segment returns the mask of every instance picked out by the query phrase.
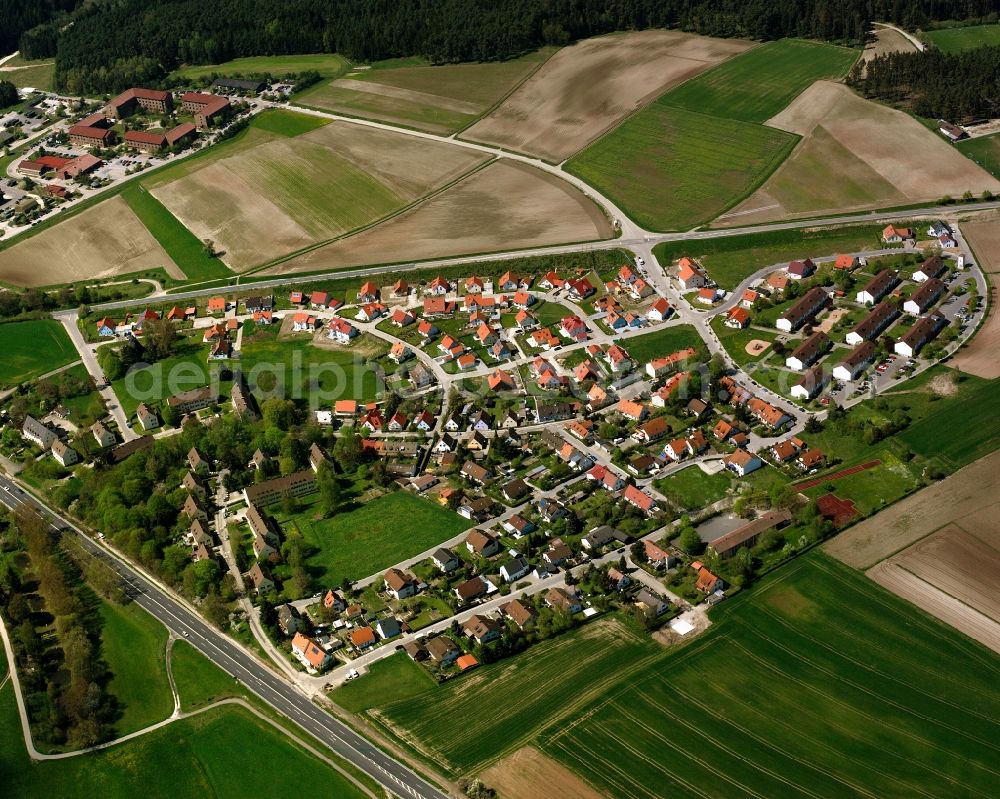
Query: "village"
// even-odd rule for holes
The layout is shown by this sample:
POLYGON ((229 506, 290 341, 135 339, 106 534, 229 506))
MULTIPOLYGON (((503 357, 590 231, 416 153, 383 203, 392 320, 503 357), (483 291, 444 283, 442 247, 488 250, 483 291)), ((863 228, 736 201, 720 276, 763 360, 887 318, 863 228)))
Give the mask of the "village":
POLYGON ((685 258, 652 276, 639 258, 610 272, 435 276, 417 283, 364 281, 345 291, 306 287, 283 294, 205 294, 191 303, 67 319, 112 415, 80 430, 55 413, 22 421, 21 434, 40 458, 47 452, 67 472, 86 460, 116 465, 166 439, 229 417, 260 426, 275 398, 267 386, 304 387, 309 435, 295 455, 257 448, 239 478, 191 447, 177 496, 179 540, 193 564, 212 564, 214 580, 226 576, 257 640, 288 675, 320 686, 357 677, 372 662, 402 649, 441 680, 616 608, 630 608, 645 628, 667 627, 681 637, 705 628, 705 611, 753 576, 857 516, 858 510, 831 492, 817 499, 818 519, 811 518, 795 491, 824 481, 840 458, 808 442, 829 408, 843 410, 926 368, 956 343, 981 312, 976 268, 957 255, 951 230, 936 223, 927 231, 938 243, 929 250, 913 247, 914 230, 888 226, 882 251, 801 259, 754 275, 732 294, 718 289, 695 259, 685 258), (382 569, 323 585, 288 563, 301 561, 302 530, 320 522, 331 482, 365 484, 373 508, 400 492, 456 521, 397 546, 382 569), (121 376, 108 371, 151 359, 150 345, 164 336, 187 347, 182 366, 201 369, 194 388, 136 401, 126 415, 121 376), (287 380, 285 346, 309 356, 330 355, 339 374, 332 389, 312 379, 287 380), (726 498, 697 508, 666 487, 684 472, 731 485, 726 498), (356 448, 356 472, 344 462, 344 441, 356 448))

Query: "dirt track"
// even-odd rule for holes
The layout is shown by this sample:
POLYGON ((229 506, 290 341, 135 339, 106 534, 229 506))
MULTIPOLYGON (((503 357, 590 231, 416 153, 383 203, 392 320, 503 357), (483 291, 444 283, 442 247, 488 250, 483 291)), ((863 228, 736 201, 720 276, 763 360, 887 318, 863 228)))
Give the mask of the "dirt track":
POLYGON ((591 38, 562 49, 497 109, 465 132, 462 137, 532 154, 556 162, 562 161, 580 150, 634 111, 669 89, 752 46, 751 42, 718 39, 662 30, 650 30, 591 38))
POLYGON ((402 262, 605 238, 611 235, 610 225, 600 209, 576 189, 558 178, 529 166, 503 159, 489 166, 439 195, 397 217, 353 236, 340 240, 271 268, 266 273, 275 274, 343 268, 366 264, 402 262))
POLYGON ((603 796, 569 770, 532 747, 525 747, 487 769, 479 776, 485 785, 495 789, 501 799, 575 799, 603 799, 603 796))
POLYGON ((185 279, 181 271, 120 197, 113 197, 55 226, 0 252, 0 280, 21 286, 33 287, 98 278, 106 278, 161 267, 173 278, 185 279))

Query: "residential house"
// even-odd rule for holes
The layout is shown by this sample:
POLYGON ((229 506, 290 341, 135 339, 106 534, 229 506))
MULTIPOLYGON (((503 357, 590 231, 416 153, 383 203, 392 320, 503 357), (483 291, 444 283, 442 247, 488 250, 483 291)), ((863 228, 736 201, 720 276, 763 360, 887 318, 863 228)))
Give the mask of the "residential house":
POLYGON ((807 258, 803 260, 795 260, 790 262, 786 271, 790 279, 795 280, 800 280, 809 277, 815 273, 816 269, 815 265, 811 259, 807 258))
POLYGON ((462 603, 468 603, 484 596, 488 593, 489 585, 481 576, 475 576, 457 585, 454 590, 457 597, 462 603))
POLYGON ((531 571, 531 566, 527 559, 519 556, 511 559, 501 566, 500 573, 504 581, 508 583, 512 583, 526 576, 531 571))
POLYGON ((483 557, 490 557, 497 554, 500 550, 500 545, 497 539, 489 533, 477 528, 475 528, 467 534, 465 541, 466 548, 471 553, 483 557))
POLYGON ((434 551, 430 557, 436 568, 443 572, 448 573, 458 568, 461 564, 459 558, 449 549, 443 547, 434 551))
POLYGON ((375 628, 379 636, 383 640, 388 640, 402 634, 403 628, 399 620, 394 617, 390 616, 381 618, 376 621, 375 628))
POLYGON ((560 539, 555 539, 550 545, 542 554, 543 560, 549 565, 555 567, 560 566, 573 557, 573 550, 560 539))
POLYGON ((657 617, 666 612, 669 608, 669 602, 662 597, 643 587, 636 595, 635 602, 648 616, 657 617))
POLYGON ((669 318, 673 310, 668 301, 662 297, 658 297, 653 303, 646 313, 647 319, 652 322, 662 322, 669 318))
POLYGON ((425 647, 430 658, 434 661, 442 666, 449 666, 460 656, 461 650, 450 637, 444 635, 440 635, 430 639, 425 643, 425 647))
POLYGON ((627 485, 623 494, 623 499, 630 504, 647 514, 653 514, 656 510, 656 503, 653 497, 632 485, 627 485))
POLYGON ((902 243, 914 239, 914 232, 911 228, 905 227, 898 227, 890 224, 883 229, 882 236, 883 243, 902 243))
POLYGON ((462 626, 463 631, 467 637, 471 638, 481 645, 497 639, 501 637, 502 627, 498 622, 491 618, 477 614, 469 618, 462 626))
POLYGON ((666 435, 669 429, 666 418, 662 416, 657 416, 637 426, 631 437, 642 443, 650 443, 659 439, 666 435))
POLYGON ((883 300, 877 305, 846 334, 845 338, 846 344, 857 345, 867 341, 872 341, 900 316, 899 304, 891 297, 883 300))
POLYGON ((143 430, 148 430, 160 427, 160 420, 157 413, 144 403, 140 403, 135 412, 143 430))
POLYGON ((901 282, 897 273, 890 269, 883 269, 870 280, 861 291, 856 294, 856 301, 860 304, 873 305, 878 302, 901 282))
POLYGON ((734 472, 737 476, 742 477, 762 467, 762 462, 758 457, 743 449, 737 449, 736 451, 724 457, 723 461, 726 468, 734 472))
POLYGON ((268 593, 274 589, 274 583, 263 571, 259 563, 255 563, 247 573, 247 577, 255 593, 260 594, 268 593))
POLYGON ((686 257, 682 257, 678 263, 678 280, 683 290, 687 291, 692 289, 704 287, 709 281, 707 276, 701 268, 694 261, 686 257))
POLYGON ((825 332, 817 331, 800 343, 786 359, 786 367, 797 371, 801 371, 815 363, 824 353, 832 347, 832 342, 825 332))
POLYGON ((545 596, 545 604, 552 608, 570 614, 574 614, 582 611, 582 601, 574 588, 568 586, 564 587, 558 586, 549 590, 545 596))
POLYGON ((355 627, 350 633, 349 639, 354 649, 360 652, 370 648, 377 643, 376 635, 373 629, 367 626, 355 627))
POLYGON ((937 313, 933 313, 918 320, 914 326, 895 343, 894 352, 905 357, 911 358, 918 354, 925 344, 934 338, 937 334, 947 323, 947 319, 937 313))
POLYGON ((829 296, 822 287, 816 286, 811 289, 782 314, 775 323, 776 328, 785 332, 794 332, 808 321, 815 317, 817 313, 828 305, 830 301, 829 296))
POLYGON ((58 438, 54 432, 32 416, 24 416, 24 423, 21 427, 21 437, 30 441, 43 449, 49 449, 58 438))
POLYGON ((743 307, 734 307, 729 311, 723 324, 728 327, 735 329, 742 329, 746 327, 750 324, 751 318, 750 313, 743 307))
POLYGON ((367 304, 377 302, 379 298, 379 289, 372 281, 366 281, 361 287, 357 294, 357 300, 359 304, 367 304))
POLYGON ((68 445, 60 439, 56 439, 51 446, 51 452, 54 459, 64 467, 69 467, 79 462, 79 456, 76 450, 68 445))
POLYGON ((833 377, 838 380, 845 381, 852 381, 873 362, 877 346, 871 341, 863 341, 833 369, 833 377))
POLYGON ((709 594, 713 593, 720 590, 724 587, 724 582, 702 565, 698 572, 698 576, 695 585, 696 590, 709 594))
POLYGON ((116 437, 113 431, 107 428, 102 421, 98 421, 92 426, 91 430, 95 439, 99 446, 104 447, 113 446, 116 442, 116 437))
POLYGON ((804 400, 810 400, 817 396, 830 381, 830 374, 824 368, 822 364, 818 364, 807 371, 792 387, 790 391, 791 396, 797 399, 804 400))
POLYGON ((500 605, 498 609, 501 615, 505 617, 517 625, 521 630, 531 626, 537 618, 537 614, 531 606, 523 602, 519 599, 515 599, 500 605))
POLYGON ((913 273, 913 281, 920 283, 933 279, 940 279, 947 272, 947 266, 945 261, 939 256, 932 256, 924 261, 913 273))
POLYGON ((291 649, 296 658, 309 670, 313 672, 320 672, 324 670, 332 663, 333 659, 318 643, 300 632, 296 632, 292 640, 291 649))
POLYGON ((937 300, 945 290, 945 284, 937 278, 929 278, 920 284, 916 291, 904 302, 903 307, 904 312, 914 315, 918 315, 928 310, 937 300))

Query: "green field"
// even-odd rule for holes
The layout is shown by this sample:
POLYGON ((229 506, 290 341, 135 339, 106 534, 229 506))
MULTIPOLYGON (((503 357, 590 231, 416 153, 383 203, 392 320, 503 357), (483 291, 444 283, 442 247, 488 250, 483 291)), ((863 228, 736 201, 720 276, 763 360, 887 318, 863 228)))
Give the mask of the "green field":
POLYGON ((1000 177, 1000 134, 978 137, 955 143, 956 148, 964 155, 974 161, 995 177, 1000 177))
POLYGON ((276 505, 272 510, 276 519, 286 531, 296 531, 320 550, 308 560, 310 567, 325 570, 318 582, 328 585, 339 585, 345 576, 354 580, 376 573, 458 535, 471 526, 470 522, 450 510, 406 492, 398 491, 368 501, 347 512, 339 512, 331 518, 315 520, 316 507, 309 505, 289 519, 276 505))
POLYGON ((3 66, 19 68, 2 73, 2 79, 10 82, 19 88, 34 88, 44 91, 51 91, 54 86, 54 78, 55 64, 53 59, 40 59, 36 61, 25 60, 18 57, 8 62, 3 66))
POLYGON ((660 99, 669 105, 712 116, 755 123, 763 123, 782 110, 800 93, 817 80, 841 78, 858 57, 856 50, 823 43, 790 39, 784 39, 767 43, 743 53, 684 83, 660 99))
POLYGON ((104 625, 102 629, 102 654, 112 676, 108 689, 118 700, 122 711, 121 717, 115 724, 116 734, 122 735, 141 729, 168 717, 174 707, 166 673, 165 656, 167 630, 161 623, 135 604, 120 606, 104 603, 101 609, 104 625))
POLYGON ((325 77, 333 77, 346 71, 351 64, 347 59, 337 54, 308 54, 304 55, 270 56, 257 56, 234 59, 220 64, 187 66, 181 68, 172 73, 175 77, 190 78, 208 77, 214 74, 230 76, 240 74, 244 75, 268 73, 276 77, 306 71, 316 71, 325 77))
POLYGON ((283 381, 285 396, 291 398, 312 398, 327 402, 348 398, 366 402, 375 400, 381 390, 380 381, 370 361, 389 350, 380 340, 365 341, 360 335, 350 349, 324 349, 314 346, 309 338, 294 338, 278 339, 272 337, 274 330, 261 333, 260 339, 249 340, 245 332, 241 366, 246 374, 254 374, 255 368, 259 374, 255 384, 268 391, 277 385, 274 381, 283 381))
POLYGON ((278 109, 271 109, 256 116, 253 121, 254 127, 260 130, 267 131, 283 137, 295 137, 330 124, 330 120, 308 114, 278 109))
POLYGON ((733 481, 729 472, 725 470, 711 475, 705 473, 697 466, 691 466, 665 478, 654 481, 655 487, 669 499, 685 510, 698 510, 724 498, 733 481))
MULTIPOLYGON (((180 345, 176 354, 113 381, 112 386, 126 416, 133 417, 137 407, 141 402, 156 403, 180 392, 208 385, 214 374, 223 367, 218 364, 208 364, 207 357, 210 347, 196 338, 190 338, 180 345)), ((220 381, 220 394, 228 394, 231 383, 220 381)))
POLYGON ((692 347, 696 349, 698 357, 703 357, 705 353, 705 347, 703 342, 693 326, 684 324, 667 327, 662 327, 652 332, 636 336, 620 342, 636 363, 643 366, 649 361, 658 357, 664 357, 687 347, 692 347))
POLYGON ((520 747, 546 724, 557 722, 613 681, 626 682, 647 663, 659 660, 660 646, 616 623, 596 622, 576 631, 534 646, 518 657, 477 669, 466 676, 410 698, 383 705, 370 714, 407 741, 415 742, 424 756, 450 776, 474 772, 520 747))
POLYGON ((417 664, 406 653, 399 653, 372 663, 364 678, 345 683, 330 693, 329 697, 340 706, 353 713, 360 713, 371 708, 388 703, 408 700, 434 688, 436 684, 427 671, 417 664))
MULTIPOLYGON (((721 314, 712 320, 711 325, 728 353, 737 364, 742 366, 752 361, 761 360, 757 357, 753 357, 747 353, 746 346, 753 340, 773 341, 775 337, 774 331, 768 332, 750 327, 742 329, 736 329, 725 326, 724 321, 726 316, 721 314)), ((765 358, 770 353, 770 349, 764 351, 765 358)))
POLYGON ((12 686, 9 682, 0 689, 0 771, 4 795, 21 799, 48 799, 56 795, 65 799, 135 797, 139 791, 145 799, 238 799, 255 794, 282 799, 300 796, 302 784, 323 785, 323 795, 347 799, 365 799, 366 795, 344 777, 287 739, 284 735, 240 708, 222 708, 172 723, 166 727, 123 744, 92 754, 56 761, 33 763, 24 749, 12 686))
POLYGON ((881 228, 873 225, 805 230, 785 230, 680 242, 667 242, 656 245, 654 253, 661 264, 666 266, 685 255, 700 261, 710 276, 723 288, 732 289, 744 279, 762 268, 797 258, 811 257, 816 258, 842 253, 881 248, 881 228))
POLYGON ((670 106, 671 94, 667 94, 614 129, 565 164, 568 171, 598 188, 640 224, 652 230, 686 230, 711 220, 752 193, 790 153, 799 138, 783 131, 732 119, 714 117, 670 106))
POLYGON ((246 692, 232 678, 195 649, 186 641, 179 639, 174 642, 171 654, 171 669, 181 702, 182 711, 188 711, 231 696, 245 696, 246 692))
POLYGON ((636 797, 688 796, 933 797, 992 795, 1000 776, 996 769, 1000 722, 1000 663, 994 654, 886 592, 848 568, 816 552, 784 568, 774 579, 713 611, 713 628, 684 648, 667 652, 627 680, 617 679, 601 697, 548 727, 538 738, 542 750, 577 772, 605 795, 636 797))
POLYGON ((369 69, 353 73, 335 85, 333 80, 310 88, 295 97, 295 101, 303 105, 344 114, 379 120, 438 133, 451 133, 466 127, 502 99, 551 55, 556 48, 545 48, 518 58, 499 62, 432 65, 423 59, 407 58, 377 62, 369 69))
POLYGON ((32 380, 46 373, 78 359, 78 354, 60 322, 50 319, 40 319, 0 324, 0 387, 12 386, 32 380))
POLYGON ((942 28, 937 30, 924 31, 923 36, 928 40, 939 50, 945 53, 955 53, 984 46, 993 46, 1000 45, 1000 24, 988 24, 963 27, 942 28))
POLYGON ((177 266, 181 268, 189 281, 201 281, 227 277, 233 274, 222 261, 206 254, 204 244, 140 184, 131 184, 121 192, 121 196, 154 238, 158 241, 177 266))

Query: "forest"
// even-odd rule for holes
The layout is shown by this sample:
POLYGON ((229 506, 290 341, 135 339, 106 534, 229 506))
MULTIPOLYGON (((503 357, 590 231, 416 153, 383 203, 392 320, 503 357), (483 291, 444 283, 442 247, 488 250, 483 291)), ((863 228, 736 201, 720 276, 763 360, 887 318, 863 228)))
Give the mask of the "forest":
POLYGON ((963 123, 1000 114, 1000 47, 986 46, 951 54, 932 49, 921 53, 892 53, 874 58, 864 73, 856 66, 849 77, 849 83, 867 97, 894 104, 924 117, 963 123))
MULTIPOLYGON (((931 19, 964 19, 984 16, 994 10, 991 0, 834 0, 514 0, 501 4, 476 0, 213 0, 119 0, 84 4, 73 13, 73 25, 66 25, 53 10, 50 20, 20 35, 20 47, 27 57, 49 56, 56 41, 56 85, 70 93, 114 92, 138 83, 155 83, 180 64, 217 63, 242 56, 337 52, 361 62, 416 55, 438 63, 509 59, 546 44, 565 44, 574 40, 616 30, 669 27, 716 36, 767 39, 794 36, 852 43, 863 41, 871 19, 890 20, 911 28, 931 19)), ((51 0, 49 6, 73 5, 69 0, 51 0)))

